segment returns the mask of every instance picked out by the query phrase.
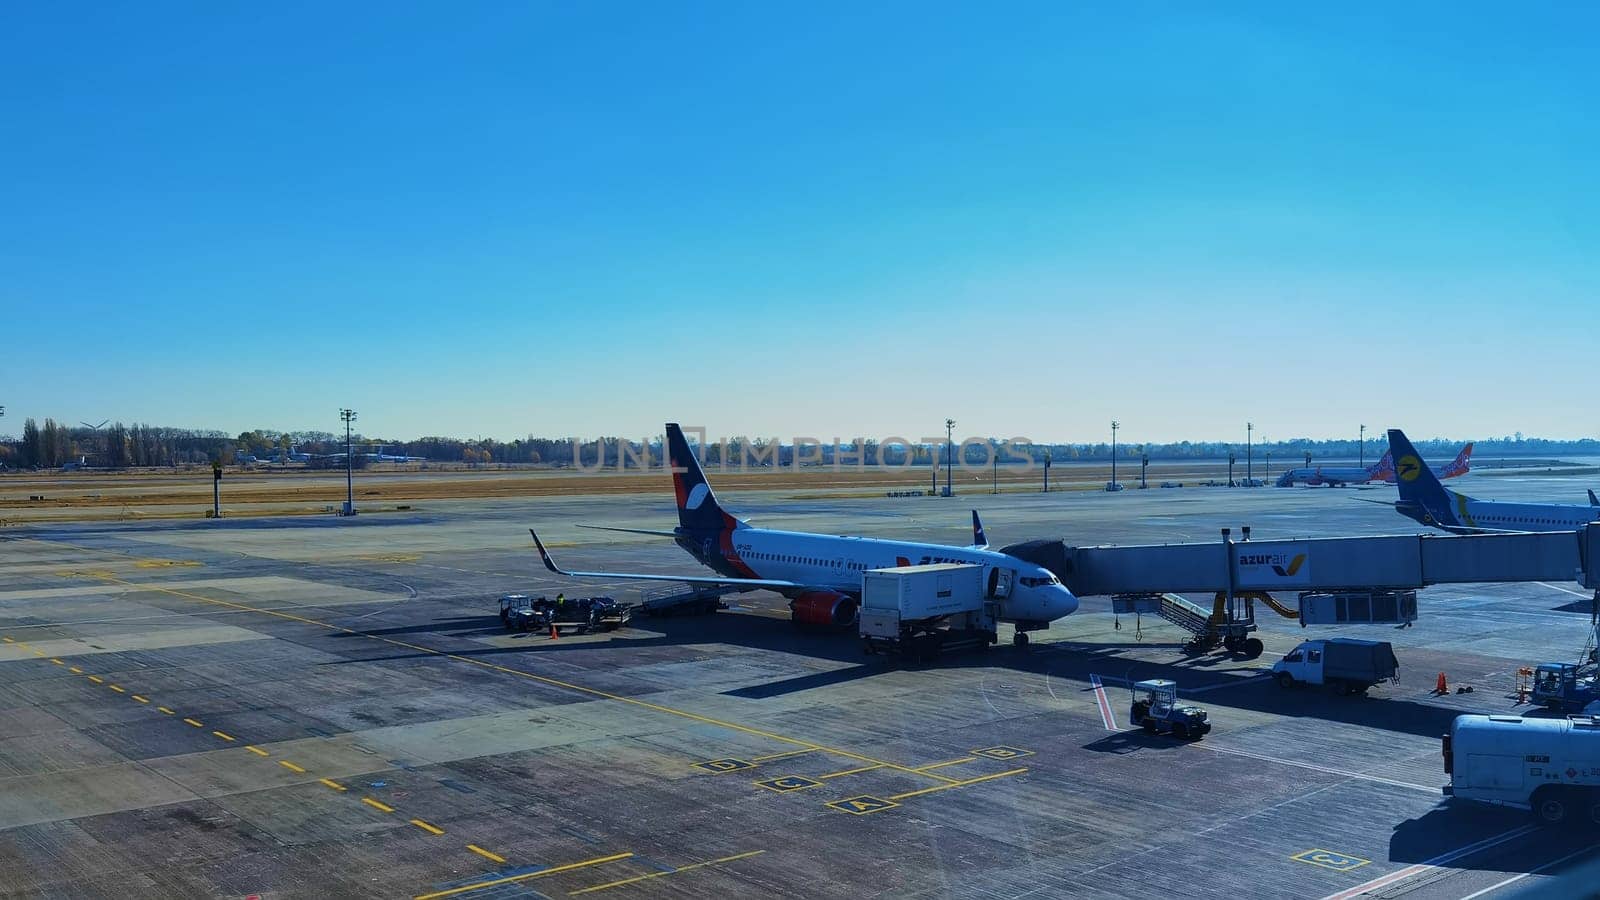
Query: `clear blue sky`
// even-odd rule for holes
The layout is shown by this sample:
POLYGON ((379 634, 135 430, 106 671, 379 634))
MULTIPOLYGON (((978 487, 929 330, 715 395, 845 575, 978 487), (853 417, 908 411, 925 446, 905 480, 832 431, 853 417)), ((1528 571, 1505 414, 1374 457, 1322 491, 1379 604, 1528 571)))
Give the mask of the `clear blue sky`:
POLYGON ((1398 424, 1417 436, 1594 435, 1600 310, 1600 9, 1591 4, 774 4, 770 3, 157 4, 12 4, 0 33, 0 398, 12 433, 25 415, 214 427, 335 428, 337 407, 356 406, 366 432, 388 436, 655 435, 665 419, 708 425, 714 434, 929 436, 951 415, 962 433, 1098 441, 1116 416, 1128 441, 1233 437, 1248 417, 1267 438, 1341 436, 1398 424))

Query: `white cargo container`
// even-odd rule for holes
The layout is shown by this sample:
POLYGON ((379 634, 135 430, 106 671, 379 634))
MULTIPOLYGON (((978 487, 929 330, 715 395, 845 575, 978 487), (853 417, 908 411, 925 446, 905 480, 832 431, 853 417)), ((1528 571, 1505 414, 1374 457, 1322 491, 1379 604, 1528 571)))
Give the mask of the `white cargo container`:
POLYGON ((871 570, 863 573, 859 629, 868 653, 889 652, 924 658, 962 646, 987 646, 996 640, 996 604, 984 595, 984 567, 970 564, 932 564, 871 570))
POLYGON ((1532 718, 1495 715, 1466 715, 1457 717, 1443 740, 1444 767, 1452 782, 1443 789, 1446 796, 1531 810, 1538 821, 1549 826, 1577 821, 1600 827, 1600 717, 1532 718))
POLYGON ((901 620, 919 620, 974 611, 982 607, 983 600, 982 567, 977 565, 951 564, 929 564, 870 570, 863 574, 862 608, 881 612, 893 609, 901 620))

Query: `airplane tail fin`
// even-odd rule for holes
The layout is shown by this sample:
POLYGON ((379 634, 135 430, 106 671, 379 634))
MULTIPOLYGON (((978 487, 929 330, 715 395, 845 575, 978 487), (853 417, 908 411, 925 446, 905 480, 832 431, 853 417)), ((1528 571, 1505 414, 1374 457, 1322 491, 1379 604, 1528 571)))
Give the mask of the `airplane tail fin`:
POLYGON ((975 548, 983 549, 988 547, 988 543, 978 512, 972 509, 973 541, 971 546, 975 548))
POLYGON ((1595 491, 1592 489, 1588 489, 1588 494, 1590 505, 1600 507, 1600 498, 1597 498, 1595 491))
POLYGON ((1409 506, 1426 514, 1434 521, 1446 526, 1458 524, 1452 505, 1452 493, 1446 490, 1401 429, 1390 429, 1388 433, 1391 447, 1395 455, 1396 480, 1400 498, 1399 505, 1409 506))
POLYGON ((1377 481, 1392 481, 1394 477, 1394 461, 1392 447, 1383 456, 1379 461, 1368 468, 1368 474, 1371 479, 1377 481))
POLYGON ((726 513, 719 505, 693 451, 678 424, 666 423, 667 447, 680 523, 684 530, 700 532, 721 530, 727 527, 739 527, 744 524, 726 513))
POLYGON ((1470 469, 1470 457, 1474 446, 1473 442, 1468 442, 1456 458, 1441 471, 1440 478, 1444 479, 1458 476, 1467 473, 1470 469))

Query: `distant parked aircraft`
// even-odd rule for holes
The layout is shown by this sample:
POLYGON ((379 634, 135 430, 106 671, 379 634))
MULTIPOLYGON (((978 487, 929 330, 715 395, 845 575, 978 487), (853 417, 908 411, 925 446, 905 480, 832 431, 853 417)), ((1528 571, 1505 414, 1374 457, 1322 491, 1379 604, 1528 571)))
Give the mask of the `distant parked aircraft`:
POLYGON ((1364 484, 1374 481, 1382 481, 1392 477, 1393 467, 1392 453, 1386 453, 1377 463, 1366 467, 1346 467, 1324 466, 1294 468, 1284 472, 1276 482, 1278 487, 1289 487, 1299 483, 1314 486, 1325 485, 1336 487, 1352 484, 1364 484))
POLYGON ((1542 532, 1574 530, 1591 521, 1600 521, 1600 505, 1593 491, 1589 491, 1589 504, 1526 503, 1478 500, 1443 487, 1401 430, 1389 430, 1390 445, 1397 455, 1396 469, 1400 500, 1393 504, 1398 512, 1423 524, 1455 533, 1510 532, 1542 532))

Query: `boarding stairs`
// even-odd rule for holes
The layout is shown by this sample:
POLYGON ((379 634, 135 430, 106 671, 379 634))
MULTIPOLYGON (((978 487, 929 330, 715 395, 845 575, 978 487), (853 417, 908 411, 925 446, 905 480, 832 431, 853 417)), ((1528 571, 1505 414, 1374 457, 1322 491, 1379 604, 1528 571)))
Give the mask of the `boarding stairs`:
POLYGON ((1211 619, 1211 611, 1177 594, 1166 593, 1159 595, 1159 605, 1156 609, 1158 616, 1198 637, 1214 632, 1214 628, 1211 619))

